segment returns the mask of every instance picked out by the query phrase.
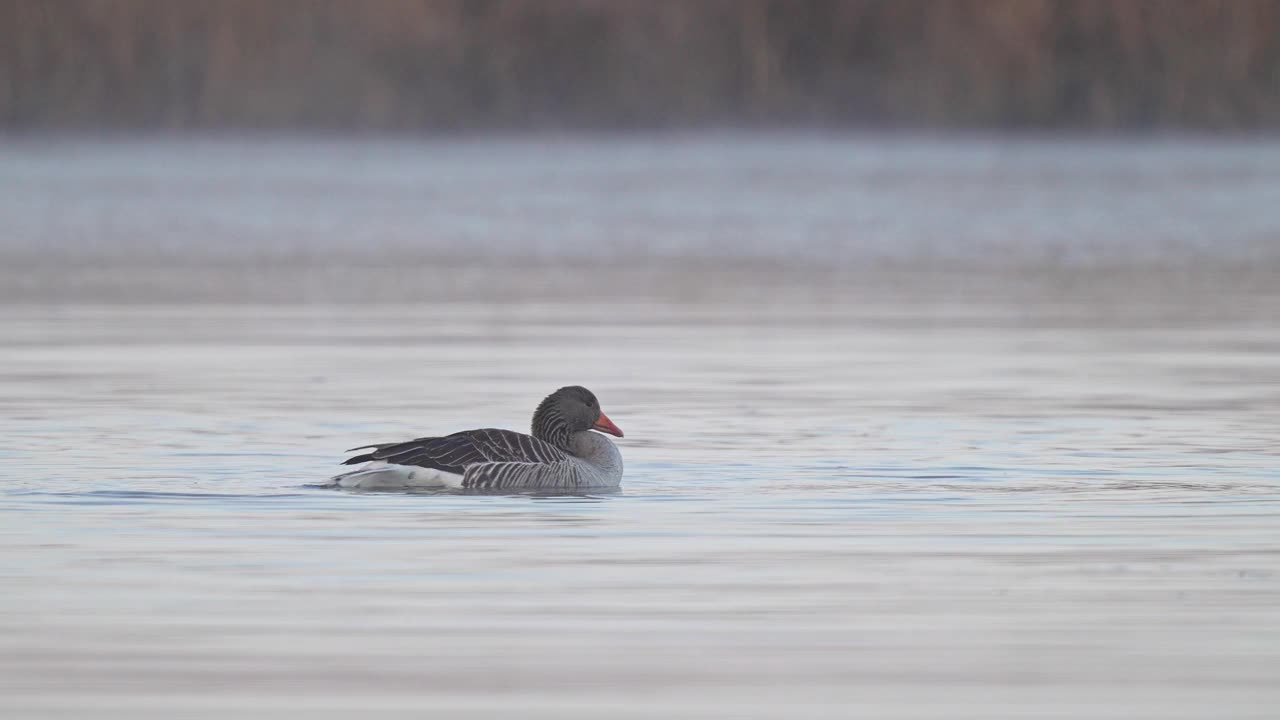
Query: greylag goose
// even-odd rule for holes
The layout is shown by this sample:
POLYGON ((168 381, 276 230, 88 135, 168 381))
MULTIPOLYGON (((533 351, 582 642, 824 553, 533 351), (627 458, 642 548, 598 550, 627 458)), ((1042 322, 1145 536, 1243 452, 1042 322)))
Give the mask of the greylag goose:
POLYGON ((532 418, 532 435, 491 428, 464 431, 445 436, 353 448, 347 452, 372 450, 346 460, 343 465, 366 464, 357 470, 335 476, 330 482, 336 487, 373 490, 425 488, 543 490, 610 489, 619 487, 624 468, 618 447, 597 431, 620 437, 624 434, 602 411, 594 394, 579 385, 557 389, 539 404, 532 418))

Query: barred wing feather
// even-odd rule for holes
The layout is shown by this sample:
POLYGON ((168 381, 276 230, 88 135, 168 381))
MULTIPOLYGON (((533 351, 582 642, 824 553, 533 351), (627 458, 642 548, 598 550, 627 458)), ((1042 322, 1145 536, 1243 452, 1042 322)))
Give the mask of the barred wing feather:
POLYGON ((352 449, 373 451, 347 459, 344 464, 357 464, 372 461, 381 461, 392 464, 425 467, 461 475, 474 473, 476 466, 491 464, 511 464, 550 468, 545 466, 569 465, 569 456, 557 447, 529 435, 508 430, 488 428, 455 433, 449 436, 421 438, 405 442, 376 445, 352 449))

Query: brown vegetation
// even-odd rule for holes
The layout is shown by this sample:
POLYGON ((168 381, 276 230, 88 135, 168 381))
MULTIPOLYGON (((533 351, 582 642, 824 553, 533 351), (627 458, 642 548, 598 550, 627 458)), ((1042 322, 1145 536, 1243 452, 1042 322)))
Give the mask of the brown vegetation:
POLYGON ((312 128, 385 129, 561 127, 636 127, 710 125, 1141 127, 1267 128, 1280 126, 1280 2, 1265 0, 696 0, 676 1, 538 0, 0 0, 0 127, 312 128))

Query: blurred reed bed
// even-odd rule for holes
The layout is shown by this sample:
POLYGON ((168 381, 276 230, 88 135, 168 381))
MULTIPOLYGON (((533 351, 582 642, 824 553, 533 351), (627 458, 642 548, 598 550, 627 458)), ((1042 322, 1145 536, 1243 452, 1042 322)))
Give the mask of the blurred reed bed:
POLYGON ((722 125, 1110 128, 1176 127, 1250 130, 1275 126, 1280 119, 1280 4, 1272 0, 1184 0, 1180 2, 1088 0, 691 0, 686 2, 622 3, 599 0, 373 0, 354 2, 225 0, 192 4, 160 0, 3 0, 0 4, 0 126, 11 128, 295 128, 363 130, 676 127, 722 125))

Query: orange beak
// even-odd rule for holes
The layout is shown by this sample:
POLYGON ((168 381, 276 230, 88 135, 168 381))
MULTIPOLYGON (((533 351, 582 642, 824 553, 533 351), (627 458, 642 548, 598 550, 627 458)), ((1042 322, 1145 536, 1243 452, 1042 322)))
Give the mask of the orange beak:
POLYGON ((615 425, 602 411, 597 421, 592 429, 605 433, 616 436, 620 438, 624 436, 622 430, 615 425))

